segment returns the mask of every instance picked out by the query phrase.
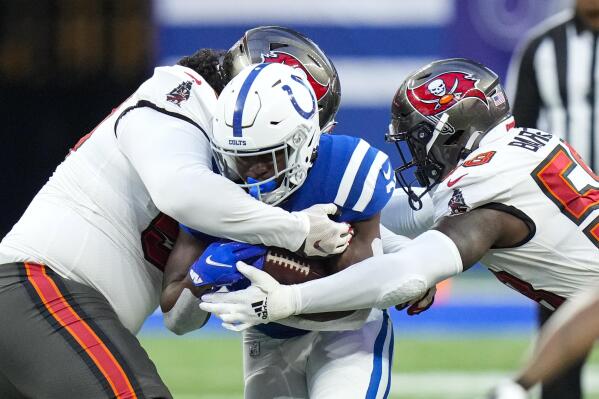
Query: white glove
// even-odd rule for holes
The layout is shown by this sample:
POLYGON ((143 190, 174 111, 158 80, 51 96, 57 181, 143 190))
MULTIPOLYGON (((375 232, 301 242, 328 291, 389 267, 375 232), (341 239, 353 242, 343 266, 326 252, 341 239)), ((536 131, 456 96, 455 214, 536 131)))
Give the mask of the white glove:
POLYGON ((522 386, 511 380, 509 380, 501 383, 492 389, 492 391, 488 394, 487 399, 527 399, 527 392, 522 386))
POLYGON ((296 313, 299 294, 294 285, 281 285, 270 275, 263 271, 239 261, 236 265, 238 271, 247 277, 253 285, 243 290, 225 293, 215 293, 202 295, 200 307, 204 311, 213 313, 223 320, 222 326, 232 331, 242 331, 256 324, 267 323, 288 317, 296 313))
POLYGON ((334 215, 337 211, 337 206, 332 203, 327 204, 317 204, 297 213, 306 215, 309 222, 309 230, 305 242, 301 249, 305 256, 324 256, 342 253, 347 247, 353 235, 353 230, 349 224, 335 222, 330 219, 328 215, 334 215))

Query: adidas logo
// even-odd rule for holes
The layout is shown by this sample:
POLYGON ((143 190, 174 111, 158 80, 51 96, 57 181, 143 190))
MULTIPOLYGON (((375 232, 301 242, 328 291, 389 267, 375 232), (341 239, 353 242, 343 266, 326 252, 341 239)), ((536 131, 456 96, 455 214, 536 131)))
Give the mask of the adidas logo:
POLYGON ((258 301, 251 304, 257 316, 265 321, 268 317, 267 302, 267 298, 266 298, 262 301, 258 301))

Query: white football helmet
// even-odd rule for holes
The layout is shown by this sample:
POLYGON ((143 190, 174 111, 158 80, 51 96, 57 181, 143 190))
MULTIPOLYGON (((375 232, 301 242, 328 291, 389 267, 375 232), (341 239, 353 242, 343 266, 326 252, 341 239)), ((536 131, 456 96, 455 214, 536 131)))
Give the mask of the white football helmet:
POLYGON ((211 142, 212 151, 221 174, 237 183, 260 201, 273 205, 280 203, 303 184, 314 159, 320 136, 317 100, 314 92, 302 70, 278 63, 263 63, 252 65, 244 69, 226 85, 219 97, 213 123, 211 142), (248 170, 259 163, 262 165, 262 174, 259 178, 248 176, 248 170))

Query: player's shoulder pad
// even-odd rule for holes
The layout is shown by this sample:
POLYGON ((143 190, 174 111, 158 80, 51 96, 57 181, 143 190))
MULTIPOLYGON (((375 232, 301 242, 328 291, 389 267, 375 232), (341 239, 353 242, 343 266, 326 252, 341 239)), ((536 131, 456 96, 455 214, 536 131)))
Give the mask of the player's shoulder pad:
POLYGON ((364 140, 356 137, 341 135, 331 135, 331 151, 336 171, 336 191, 334 203, 343 208, 346 217, 355 220, 369 218, 380 212, 390 199, 395 187, 395 178, 389 158, 385 153, 372 146, 364 140))
POLYGON ((217 96, 215 92, 202 76, 193 70, 179 65, 155 68, 153 76, 144 82, 134 94, 134 100, 152 104, 155 109, 163 111, 174 116, 181 115, 207 131, 216 106, 217 96))
POLYGON ((494 202, 505 203, 511 199, 511 187, 514 182, 510 182, 508 171, 513 170, 506 152, 502 152, 500 148, 492 146, 485 146, 485 148, 473 152, 436 187, 432 196, 435 212, 434 217, 435 221, 444 216, 452 216, 462 214, 486 204, 494 202))
POLYGON ((443 216, 460 214, 489 203, 494 202, 506 204, 511 200, 513 189, 520 184, 526 184, 532 171, 559 142, 559 138, 548 133, 539 130, 526 128, 512 128, 507 131, 491 133, 490 140, 484 139, 480 148, 471 154, 452 172, 440 183, 433 194, 433 200, 435 208, 435 221, 443 216))

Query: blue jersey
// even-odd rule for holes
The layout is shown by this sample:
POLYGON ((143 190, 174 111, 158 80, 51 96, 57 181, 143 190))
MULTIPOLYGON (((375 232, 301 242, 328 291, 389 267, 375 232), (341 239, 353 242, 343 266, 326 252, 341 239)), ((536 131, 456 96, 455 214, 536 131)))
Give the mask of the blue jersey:
POLYGON ((351 222, 366 220, 379 213, 389 200, 395 187, 395 177, 388 156, 381 151, 371 146, 364 140, 351 136, 326 134, 321 136, 319 144, 317 157, 303 185, 284 202, 280 206, 289 211, 299 211, 316 204, 334 203, 339 207, 340 215, 334 218, 336 221, 351 222))
MULTIPOLYGON (((339 208, 339 214, 332 219, 341 222, 355 222, 369 219, 379 213, 390 199, 395 187, 395 177, 388 156, 362 139, 350 136, 325 134, 321 136, 316 159, 303 185, 279 206, 289 211, 300 211, 316 204, 335 203, 339 208)), ((262 332, 274 338, 288 338, 304 334, 308 332, 274 323, 254 326, 262 332)), ((210 237, 183 226, 185 231, 205 240, 210 237)))

